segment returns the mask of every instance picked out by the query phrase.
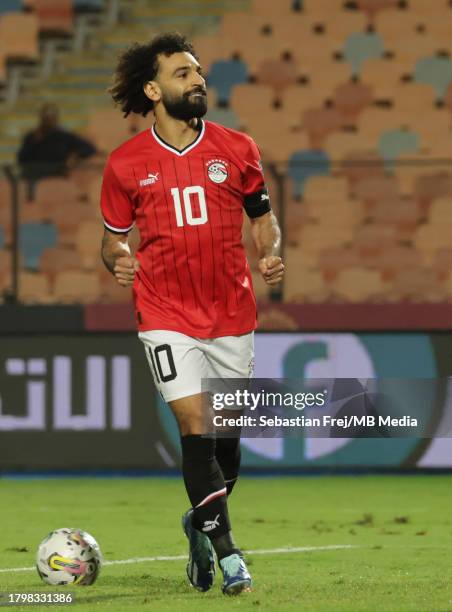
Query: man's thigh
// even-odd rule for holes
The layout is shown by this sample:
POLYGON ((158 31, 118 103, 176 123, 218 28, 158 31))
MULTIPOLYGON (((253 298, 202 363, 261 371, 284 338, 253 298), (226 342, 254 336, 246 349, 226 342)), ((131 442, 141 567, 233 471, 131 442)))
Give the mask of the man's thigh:
POLYGON ((212 378, 238 378, 247 379, 253 377, 254 361, 254 332, 238 336, 226 336, 203 341, 208 361, 208 370, 207 377, 212 378))
POLYGON ((201 394, 201 378, 208 376, 208 366, 205 354, 196 339, 177 332, 161 330, 154 330, 139 333, 139 337, 145 346, 145 351, 155 384, 163 399, 168 403, 185 397, 201 394))

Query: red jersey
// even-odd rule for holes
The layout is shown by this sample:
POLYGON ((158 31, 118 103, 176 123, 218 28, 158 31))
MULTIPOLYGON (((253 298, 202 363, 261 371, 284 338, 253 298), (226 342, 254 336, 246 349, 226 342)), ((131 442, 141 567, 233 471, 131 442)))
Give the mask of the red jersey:
POLYGON ((249 136, 208 121, 197 120, 200 130, 196 140, 183 150, 177 150, 160 138, 154 127, 136 135, 111 153, 105 170, 102 189, 101 206, 106 228, 113 232, 128 233, 136 222, 140 235, 140 245, 135 257, 141 262, 133 287, 137 323, 140 331, 158 329, 175 331, 195 337, 207 338, 248 333, 256 327, 256 305, 250 272, 242 241, 243 207, 250 217, 257 217, 270 211, 269 195, 265 187, 257 146, 249 136))

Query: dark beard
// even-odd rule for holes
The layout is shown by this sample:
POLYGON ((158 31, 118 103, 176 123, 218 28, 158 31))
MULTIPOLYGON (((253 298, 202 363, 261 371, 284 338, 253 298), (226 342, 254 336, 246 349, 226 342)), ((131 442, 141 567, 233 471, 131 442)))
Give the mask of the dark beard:
POLYGON ((162 102, 168 114, 172 117, 179 120, 188 121, 193 118, 199 118, 204 116, 207 111, 207 96, 205 95, 201 97, 196 97, 196 99, 189 99, 192 92, 184 94, 181 98, 176 99, 169 96, 162 95, 162 102))

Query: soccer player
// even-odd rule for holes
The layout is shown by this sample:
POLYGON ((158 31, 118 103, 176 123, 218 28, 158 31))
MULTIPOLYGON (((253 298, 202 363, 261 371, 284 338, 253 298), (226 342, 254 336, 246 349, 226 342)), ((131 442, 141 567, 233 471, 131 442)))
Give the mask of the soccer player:
POLYGON ((253 238, 259 255, 259 269, 268 285, 274 285, 282 279, 284 267, 279 255, 280 231, 271 207, 262 172, 258 148, 249 136, 202 119, 207 110, 206 83, 192 45, 180 34, 168 33, 157 36, 149 44, 133 44, 120 58, 111 90, 112 96, 124 113, 154 114, 155 124, 112 151, 105 169, 101 200, 105 229, 102 247, 103 260, 120 285, 133 287, 136 321, 156 387, 173 412, 178 424, 181 437, 183 477, 192 508, 183 516, 183 526, 190 548, 187 574, 192 586, 206 592, 212 585, 215 571, 214 550, 223 574, 223 592, 228 595, 251 589, 251 577, 232 535, 227 502, 238 476, 240 460, 239 438, 215 438, 204 435, 201 378, 248 378, 253 374, 253 331, 256 326, 256 305, 249 268, 241 239, 243 208, 251 221, 253 238), (140 245, 134 257, 131 253, 127 237, 135 222, 140 232, 140 245))

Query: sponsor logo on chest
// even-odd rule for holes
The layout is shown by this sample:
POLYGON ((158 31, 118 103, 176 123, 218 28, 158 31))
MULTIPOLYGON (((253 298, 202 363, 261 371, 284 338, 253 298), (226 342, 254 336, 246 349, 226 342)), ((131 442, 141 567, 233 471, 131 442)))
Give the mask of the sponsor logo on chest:
POLYGON ((148 173, 147 177, 146 178, 139 181, 140 188, 141 187, 145 187, 150 185, 154 185, 159 179, 159 173, 157 172, 155 173, 148 173))
POLYGON ((211 181, 217 184, 225 182, 228 178, 228 162, 218 158, 219 159, 212 159, 206 162, 208 176, 211 181))

